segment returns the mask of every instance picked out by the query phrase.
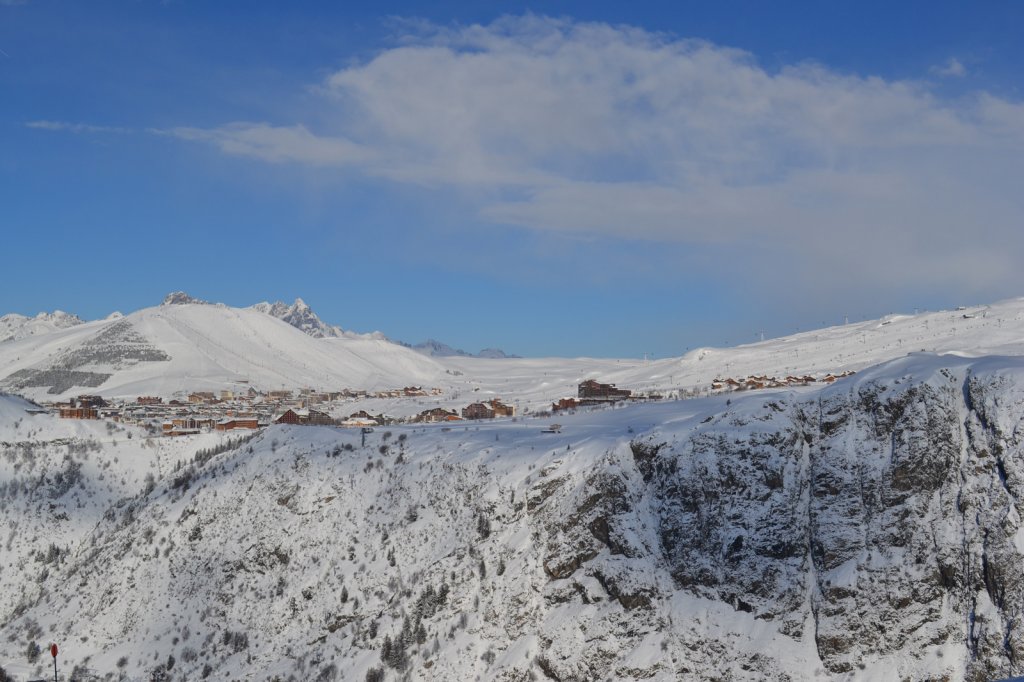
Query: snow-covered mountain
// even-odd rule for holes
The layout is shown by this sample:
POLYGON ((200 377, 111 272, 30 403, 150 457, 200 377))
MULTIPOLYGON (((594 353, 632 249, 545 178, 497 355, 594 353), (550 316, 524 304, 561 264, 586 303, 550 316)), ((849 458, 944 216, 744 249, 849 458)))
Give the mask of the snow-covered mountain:
POLYGON ((521 406, 541 407, 591 377, 629 388, 698 397, 558 415, 559 430, 543 419, 377 429, 363 446, 358 430, 273 426, 243 444, 217 432, 177 439, 157 438, 139 427, 56 419, 17 397, 0 395, 0 525, 8 529, 0 558, 0 667, 20 681, 46 674, 39 649, 59 641, 64 665, 129 679, 506 680, 865 680, 996 679, 1024 673, 1024 501, 1024 298, 972 309, 887 317, 729 349, 703 349, 665 360, 429 358, 381 339, 315 338, 261 310, 232 308, 177 298, 170 304, 0 344, 0 383, 45 399, 89 390, 115 396, 221 388, 245 381, 260 387, 440 384, 454 403, 497 396, 521 406), (707 395, 712 378, 847 372, 858 373, 827 385, 707 395))
POLYGON ((279 301, 274 303, 262 302, 251 306, 252 309, 272 316, 286 322, 314 338, 338 337, 345 337, 345 332, 339 327, 330 325, 322 321, 301 298, 296 298, 293 304, 289 305, 279 301))
POLYGON ((4 315, 0 319, 0 343, 16 340, 61 329, 65 329, 83 323, 82 319, 75 315, 58 310, 51 313, 42 312, 34 317, 29 317, 13 313, 4 315))
POLYGON ((363 447, 359 431, 278 426, 232 448, 221 435, 148 441, 143 431, 92 422, 72 438, 52 416, 25 414, 23 405, 0 397, 0 520, 9 529, 0 574, 0 665, 20 679, 43 676, 49 663, 36 649, 58 641, 65 671, 77 666, 134 679, 499 680, 991 680, 1024 672, 1024 632, 1018 628, 1024 596, 1024 442, 1024 361, 1019 357, 972 358, 924 353, 894 360, 827 386, 647 404, 560 416, 560 433, 545 432, 546 420, 496 421, 467 429, 438 426, 378 429, 363 447))
POLYGON ((444 369, 430 359, 395 344, 375 338, 344 338, 316 339, 261 311, 180 301, 145 309, 120 318, 93 322, 0 344, 0 389, 49 400, 85 392, 98 392, 106 396, 169 395, 182 392, 253 386, 257 388, 380 388, 429 383, 443 375, 444 369))
POLYGON ((518 356, 507 354, 503 350, 495 348, 485 348, 475 355, 466 351, 458 349, 439 341, 432 339, 415 344, 407 346, 430 357, 474 357, 488 359, 494 359, 517 358, 518 356))

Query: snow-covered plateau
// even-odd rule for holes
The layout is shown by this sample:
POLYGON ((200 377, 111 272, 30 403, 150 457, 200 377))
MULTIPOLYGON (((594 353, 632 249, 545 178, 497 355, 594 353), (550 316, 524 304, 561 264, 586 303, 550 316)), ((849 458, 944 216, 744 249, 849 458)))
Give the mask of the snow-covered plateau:
POLYGON ((552 417, 354 429, 276 425, 245 437, 227 431, 160 439, 141 427, 101 421, 62 420, 13 395, 0 397, 0 666, 18 682, 47 676, 53 665, 45 649, 57 642, 66 679, 92 671, 101 679, 166 680, 994 680, 1024 674, 1024 429, 1024 302, 1017 300, 980 309, 932 313, 843 326, 731 349, 700 349, 680 358, 654 361, 428 358, 380 339, 314 338, 262 312, 186 302, 0 344, 0 374, 52 368, 109 375, 117 391, 160 394, 150 388, 240 376, 255 384, 258 366, 275 358, 287 371, 262 367, 272 381, 338 381, 442 384, 445 390, 540 404, 571 392, 579 378, 596 377, 629 388, 691 394, 717 377, 858 371, 834 382, 577 410, 552 417))

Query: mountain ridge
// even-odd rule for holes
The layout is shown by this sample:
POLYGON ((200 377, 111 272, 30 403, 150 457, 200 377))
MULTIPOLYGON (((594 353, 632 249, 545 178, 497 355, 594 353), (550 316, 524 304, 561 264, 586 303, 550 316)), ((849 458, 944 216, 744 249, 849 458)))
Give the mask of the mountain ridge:
POLYGON ((456 348, 434 339, 429 339, 415 344, 401 343, 405 346, 432 357, 463 357, 493 359, 519 358, 520 356, 505 353, 503 350, 495 348, 485 348, 475 354, 456 348))

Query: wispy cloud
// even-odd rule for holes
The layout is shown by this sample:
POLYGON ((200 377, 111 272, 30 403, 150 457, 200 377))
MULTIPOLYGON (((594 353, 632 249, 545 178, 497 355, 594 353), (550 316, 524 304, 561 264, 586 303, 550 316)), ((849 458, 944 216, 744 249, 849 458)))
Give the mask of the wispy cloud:
POLYGON ((107 126, 102 126, 80 123, 46 120, 37 120, 24 123, 26 127, 42 130, 62 132, 68 132, 78 134, 104 134, 108 133, 117 134, 124 134, 133 132, 130 128, 107 126))
MULTIPOLYGON (((330 127, 318 131, 302 124, 234 123, 213 129, 182 128, 169 132, 180 138, 211 143, 226 153, 270 161, 341 166, 396 182, 456 188, 482 219, 526 228, 677 243, 735 245, 738 259, 725 267, 741 267, 786 285, 814 281, 819 292, 869 280, 879 286, 938 286, 979 287, 1023 281, 1011 254, 1024 252, 1024 233, 1018 228, 1024 202, 1010 180, 1024 172, 1024 107, 989 93, 947 102, 924 81, 896 81, 838 73, 818 64, 796 64, 768 71, 748 53, 700 41, 677 39, 637 29, 528 16, 454 29, 412 23, 398 44, 368 61, 334 72, 320 84, 324 109, 315 118, 330 127)), ((952 59, 942 68, 952 76, 965 67, 952 59)))
POLYGON ((173 136, 184 140, 203 141, 214 144, 226 153, 255 158, 271 162, 295 162, 316 165, 344 165, 365 164, 371 160, 374 152, 348 140, 314 135, 302 125, 288 127, 274 126, 264 123, 236 123, 217 129, 211 130, 183 127, 166 130, 150 130, 154 133, 173 136))
POLYGON ((945 64, 932 67, 931 72, 942 77, 962 77, 967 74, 967 70, 964 64, 956 58, 950 58, 945 64))

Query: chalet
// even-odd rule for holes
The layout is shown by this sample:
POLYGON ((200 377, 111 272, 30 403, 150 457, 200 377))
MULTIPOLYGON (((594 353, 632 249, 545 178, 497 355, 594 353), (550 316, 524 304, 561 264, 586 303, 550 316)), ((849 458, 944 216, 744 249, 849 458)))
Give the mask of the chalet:
POLYGON ((214 418, 180 417, 171 420, 170 423, 174 429, 195 431, 204 430, 210 430, 215 428, 217 422, 214 418))
POLYGON ((71 402, 77 402, 77 406, 84 408, 99 408, 108 406, 107 402, 102 397, 94 395, 81 395, 71 402))
POLYGON ((629 389, 617 389, 614 384, 604 384, 592 379, 588 379, 578 385, 578 398, 590 401, 613 401, 631 398, 632 393, 629 389))
POLYGON ((452 421, 456 421, 462 419, 453 411, 449 411, 439 407, 423 411, 416 416, 413 421, 421 423, 430 423, 452 421))
POLYGON ((254 430, 259 428, 259 424, 257 418, 253 417, 248 417, 244 418, 235 418, 225 419, 217 422, 215 428, 219 431, 225 431, 239 429, 249 429, 254 430))
POLYGON ((217 400, 213 392, 194 392, 188 395, 188 402, 192 404, 202 404, 215 403, 217 400))
POLYGON ((302 423, 302 415, 300 414, 302 410, 289 409, 274 419, 273 422, 277 424, 286 424, 297 425, 302 423))
POLYGON ((353 416, 342 421, 340 425, 344 427, 371 427, 379 425, 376 419, 357 417, 353 416))
POLYGON ((150 396, 139 396, 136 400, 137 405, 157 405, 162 403, 162 399, 160 397, 150 396))
POLYGON ((337 422, 328 414, 317 410, 309 409, 307 412, 307 416, 306 423, 310 425, 319 425, 326 426, 333 425, 337 422))
POLYGON ((60 418, 71 419, 98 419, 99 417, 97 409, 93 407, 77 407, 73 405, 61 405, 59 408, 59 414, 60 418))
POLYGON ((487 402, 493 411, 495 417, 510 417, 514 416, 515 408, 512 406, 504 404, 498 399, 493 399, 487 402))
POLYGON ((304 425, 334 425, 336 421, 328 414, 320 411, 309 409, 288 409, 274 420, 274 423, 281 424, 304 425))
POLYGON ((562 398, 556 403, 552 403, 551 411, 556 412, 564 410, 574 409, 580 406, 580 402, 576 398, 568 397, 566 398, 562 398))
POLYGON ((490 419, 495 417, 495 410, 487 403, 473 403, 462 409, 461 413, 463 419, 490 419))

